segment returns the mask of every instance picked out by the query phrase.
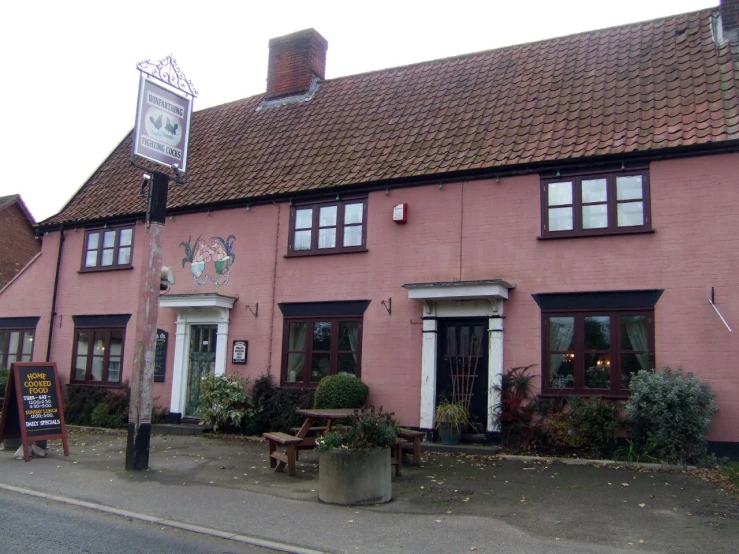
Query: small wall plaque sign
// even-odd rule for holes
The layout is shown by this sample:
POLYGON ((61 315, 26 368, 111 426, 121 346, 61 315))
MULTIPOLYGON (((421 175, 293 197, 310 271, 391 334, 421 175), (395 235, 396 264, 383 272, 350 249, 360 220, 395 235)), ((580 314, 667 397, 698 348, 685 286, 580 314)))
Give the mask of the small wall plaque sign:
POLYGON ((248 344, 248 340, 234 340, 233 343, 232 359, 232 363, 237 364, 247 364, 248 344))

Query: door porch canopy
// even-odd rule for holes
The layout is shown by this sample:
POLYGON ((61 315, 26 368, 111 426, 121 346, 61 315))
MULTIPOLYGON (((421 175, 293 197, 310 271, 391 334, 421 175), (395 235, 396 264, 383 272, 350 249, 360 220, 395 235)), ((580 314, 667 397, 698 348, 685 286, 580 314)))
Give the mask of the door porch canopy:
POLYGON ((420 426, 425 429, 433 429, 436 402, 437 358, 437 347, 438 318, 458 318, 475 317, 488 319, 489 344, 488 357, 488 417, 486 429, 489 433, 498 430, 492 408, 500 400, 492 385, 499 381, 503 371, 503 301, 508 299, 510 290, 514 289, 515 285, 501 279, 487 280, 414 283, 403 284, 408 293, 409 298, 423 303, 423 330, 420 426))

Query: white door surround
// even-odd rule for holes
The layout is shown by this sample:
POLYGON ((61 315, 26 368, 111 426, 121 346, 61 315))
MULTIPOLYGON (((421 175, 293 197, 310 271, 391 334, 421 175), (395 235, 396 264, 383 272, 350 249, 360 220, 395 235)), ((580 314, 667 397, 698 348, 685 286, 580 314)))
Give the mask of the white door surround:
MULTIPOLYGON (((490 280, 425 283, 414 283, 402 285, 408 290, 409 298, 423 303, 423 338, 422 349, 420 427, 424 429, 432 429, 435 425, 437 358, 438 318, 487 318, 489 335, 488 362, 488 407, 495 406, 499 400, 498 395, 493 389, 493 385, 498 383, 503 372, 503 332, 504 300, 508 299, 509 291, 516 286, 499 279, 490 280)), ((497 425, 492 410, 488 410, 487 432, 498 431, 497 425)))
POLYGON ((237 298, 222 295, 215 293, 200 294, 162 295, 159 300, 159 307, 175 309, 177 314, 175 348, 174 353, 172 387, 170 405, 170 415, 178 417, 184 414, 187 384, 190 336, 191 325, 217 325, 217 337, 215 367, 215 375, 225 374, 228 346, 228 330, 230 319, 230 311, 237 298))

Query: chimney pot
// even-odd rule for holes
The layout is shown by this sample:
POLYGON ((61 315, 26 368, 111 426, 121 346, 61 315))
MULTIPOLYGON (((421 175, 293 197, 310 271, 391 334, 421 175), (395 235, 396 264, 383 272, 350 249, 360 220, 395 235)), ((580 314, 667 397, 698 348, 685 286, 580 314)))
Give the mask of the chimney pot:
POLYGON ((314 82, 325 78, 326 54, 329 42, 312 28, 269 40, 269 53, 266 98, 273 99, 307 93, 314 82))

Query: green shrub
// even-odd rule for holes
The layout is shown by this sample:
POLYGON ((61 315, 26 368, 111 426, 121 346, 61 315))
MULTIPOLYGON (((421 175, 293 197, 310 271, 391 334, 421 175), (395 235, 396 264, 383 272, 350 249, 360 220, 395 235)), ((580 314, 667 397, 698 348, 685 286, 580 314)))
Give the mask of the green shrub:
POLYGON ((0 367, 0 396, 3 396, 5 393, 5 391, 9 377, 9 368, 0 367))
POLYGON ((154 399, 155 404, 152 409, 151 420, 151 424, 158 424, 167 423, 169 419, 169 409, 165 407, 158 407, 156 404, 158 397, 154 399))
POLYGON ((125 428, 127 425, 127 415, 117 414, 111 411, 111 407, 107 404, 101 403, 94 408, 91 414, 91 425, 95 427, 112 428, 125 428))
POLYGON ((739 488, 739 462, 729 462, 724 464, 722 468, 721 468, 723 473, 727 479, 735 488, 739 488))
POLYGON ((610 457, 616 449, 617 443, 615 432, 619 424, 618 418, 619 404, 598 397, 588 398, 568 397, 569 412, 561 411, 547 414, 541 423, 541 430, 545 437, 547 446, 568 453, 577 453, 592 457, 610 457))
POLYGON ((309 408, 313 406, 315 390, 303 388, 283 388, 275 387, 269 375, 262 375, 255 382, 252 388, 252 394, 254 409, 253 416, 244 424, 244 433, 251 435, 256 435, 269 431, 281 431, 289 433, 291 428, 299 426, 303 423, 304 417, 296 414, 295 410, 301 408, 309 408))
POLYGON ((579 450, 582 445, 582 437, 576 433, 572 420, 569 413, 560 412, 551 414, 541 421, 540 428, 545 438, 547 447, 552 450, 552 453, 558 454, 563 452, 570 453, 579 450))
POLYGON ((316 439, 316 450, 323 451, 338 448, 342 448, 351 450, 385 448, 391 447, 398 436, 398 424, 391 414, 382 411, 382 407, 377 411, 372 407, 355 410, 347 426, 328 433, 316 439))
POLYGON ((632 377, 630 384, 631 395, 625 405, 627 429, 637 451, 649 450, 654 456, 668 463, 683 464, 702 464, 708 462, 707 435, 710 421, 717 411, 714 401, 714 396, 708 384, 700 380, 691 373, 683 374, 680 367, 673 372, 668 366, 659 371, 653 372, 642 370, 632 377))
POLYGON ((251 409, 251 402, 246 390, 249 381, 237 374, 205 375, 200 382, 200 391, 199 404, 196 412, 200 420, 200 424, 211 427, 215 432, 240 430, 243 422, 249 417, 251 409))
POLYGON ((130 388, 126 382, 121 390, 83 385, 67 385, 64 406, 65 422, 72 425, 93 426, 116 428, 126 427, 128 419, 130 396, 130 388))
POLYGON ((369 394, 369 387, 359 379, 350 375, 331 375, 323 378, 316 389, 314 403, 314 408, 319 409, 358 409, 364 405, 369 394))

